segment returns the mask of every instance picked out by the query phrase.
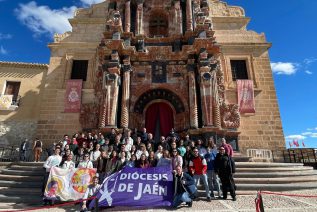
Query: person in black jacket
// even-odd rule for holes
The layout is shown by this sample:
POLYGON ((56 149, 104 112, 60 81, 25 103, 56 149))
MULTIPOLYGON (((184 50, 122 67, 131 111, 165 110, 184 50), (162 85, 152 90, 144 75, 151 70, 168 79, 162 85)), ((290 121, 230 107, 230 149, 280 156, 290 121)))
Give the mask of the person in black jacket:
POLYGON ((197 190, 194 179, 188 174, 183 172, 181 166, 177 166, 175 169, 174 178, 174 189, 173 208, 177 208, 182 202, 186 202, 186 204, 190 207, 192 207, 192 199, 191 197, 195 194, 197 190))
POLYGON ((222 184, 223 198, 223 199, 227 199, 227 192, 229 191, 233 201, 236 201, 236 196, 235 192, 236 188, 233 177, 233 175, 235 172, 235 163, 233 159, 226 153, 225 152, 225 148, 220 146, 219 151, 220 152, 216 155, 215 164, 215 170, 218 175, 220 179, 222 184))

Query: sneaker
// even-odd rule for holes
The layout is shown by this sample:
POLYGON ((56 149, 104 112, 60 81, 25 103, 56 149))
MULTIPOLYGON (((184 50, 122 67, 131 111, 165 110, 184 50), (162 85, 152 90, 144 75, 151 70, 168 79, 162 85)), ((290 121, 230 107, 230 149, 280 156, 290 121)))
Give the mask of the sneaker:
POLYGON ((211 197, 207 197, 207 201, 210 202, 211 202, 211 197))
POLYGON ((188 207, 192 207, 192 202, 193 201, 189 202, 186 203, 188 207))
POLYGON ((234 196, 232 199, 232 201, 236 201, 236 197, 234 196))

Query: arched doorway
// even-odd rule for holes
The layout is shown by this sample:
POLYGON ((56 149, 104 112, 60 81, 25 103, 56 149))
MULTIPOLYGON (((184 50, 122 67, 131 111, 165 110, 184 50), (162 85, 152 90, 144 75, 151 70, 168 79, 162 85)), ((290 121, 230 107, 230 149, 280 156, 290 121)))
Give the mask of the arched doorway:
POLYGON ((145 126, 148 132, 152 133, 155 137, 154 136, 155 140, 158 140, 160 136, 167 136, 172 128, 174 127, 174 114, 173 110, 170 105, 164 102, 155 102, 147 107, 145 114, 145 126))

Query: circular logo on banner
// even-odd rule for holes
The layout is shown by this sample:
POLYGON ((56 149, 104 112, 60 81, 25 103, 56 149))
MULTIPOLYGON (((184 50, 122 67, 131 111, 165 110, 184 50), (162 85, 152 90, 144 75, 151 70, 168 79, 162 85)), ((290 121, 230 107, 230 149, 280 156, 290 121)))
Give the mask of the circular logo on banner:
POLYGON ((73 175, 71 180, 73 187, 73 189, 79 193, 85 193, 88 186, 88 185, 92 183, 92 179, 95 175, 95 174, 94 170, 90 169, 79 168, 73 175))
POLYGON ((53 196, 57 194, 57 193, 61 193, 64 188, 63 180, 55 176, 48 182, 47 186, 47 190, 46 191, 48 196, 53 196))
POLYGON ((79 101, 79 96, 77 92, 76 88, 72 88, 71 87, 72 91, 70 91, 68 98, 69 101, 71 102, 75 102, 79 101))

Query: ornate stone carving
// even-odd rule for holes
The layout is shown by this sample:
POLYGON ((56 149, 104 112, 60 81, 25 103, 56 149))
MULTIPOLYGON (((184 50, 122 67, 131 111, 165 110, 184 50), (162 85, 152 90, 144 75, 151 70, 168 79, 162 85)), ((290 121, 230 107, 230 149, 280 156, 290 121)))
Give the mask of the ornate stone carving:
POLYGON ((110 14, 108 19, 106 23, 108 29, 113 32, 122 32, 122 25, 121 16, 119 11, 112 11, 110 14))
POLYGON ((81 125, 83 129, 94 129, 98 127, 99 113, 99 107, 97 104, 93 103, 88 103, 90 104, 82 104, 81 109, 80 116, 79 120, 81 125))
POLYGON ((230 104, 222 103, 221 107, 222 121, 222 127, 228 129, 235 129, 239 128, 240 124, 240 117, 239 108, 237 104, 230 104))

